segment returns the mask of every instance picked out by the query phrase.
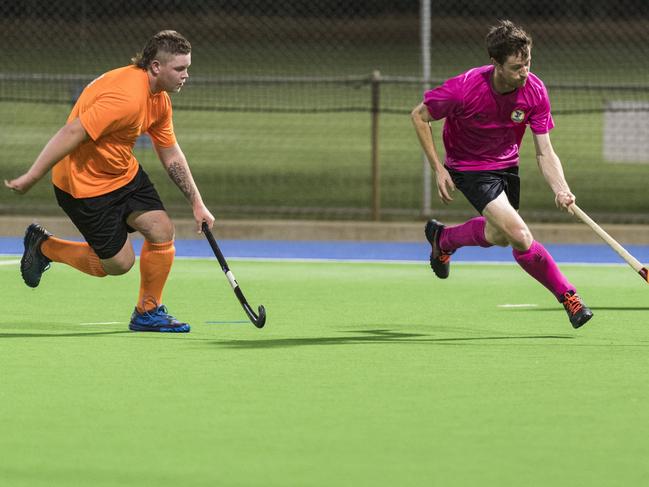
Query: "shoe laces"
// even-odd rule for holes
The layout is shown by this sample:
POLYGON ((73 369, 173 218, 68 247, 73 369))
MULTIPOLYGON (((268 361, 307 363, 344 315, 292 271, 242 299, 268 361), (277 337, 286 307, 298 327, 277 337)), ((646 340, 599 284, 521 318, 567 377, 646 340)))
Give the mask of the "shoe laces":
POLYGON ((153 308, 149 310, 144 310, 142 314, 143 315, 152 318, 161 314, 167 314, 167 310, 165 306, 161 304, 161 306, 153 308))
POLYGON ((166 316, 170 316, 165 305, 160 305, 156 310, 156 314, 162 314, 166 316))
POLYGON ((564 295, 564 299, 563 304, 565 308, 571 315, 575 314, 583 308, 583 305, 579 296, 575 293, 572 294, 567 291, 564 295))
MULTIPOLYGON (((144 310, 142 314, 150 315, 157 314, 159 308, 162 308, 163 306, 158 304, 158 303, 154 296, 148 295, 144 295, 139 305, 144 310), (152 304, 152 308, 150 307, 152 304)), ((166 308, 164 308, 164 309, 166 313, 166 308)))
POLYGON ((155 308, 147 311, 143 313, 152 319, 161 318, 168 320, 170 324, 171 323, 178 321, 175 317, 169 314, 166 305, 160 305, 155 308))

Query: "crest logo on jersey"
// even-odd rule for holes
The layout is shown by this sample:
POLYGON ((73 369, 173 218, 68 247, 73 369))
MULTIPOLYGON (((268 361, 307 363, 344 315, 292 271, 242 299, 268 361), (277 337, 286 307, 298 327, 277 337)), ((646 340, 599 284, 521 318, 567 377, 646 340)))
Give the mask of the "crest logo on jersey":
POLYGON ((511 116, 511 120, 516 123, 522 123, 524 120, 525 116, 525 112, 521 110, 517 109, 512 112, 511 116))

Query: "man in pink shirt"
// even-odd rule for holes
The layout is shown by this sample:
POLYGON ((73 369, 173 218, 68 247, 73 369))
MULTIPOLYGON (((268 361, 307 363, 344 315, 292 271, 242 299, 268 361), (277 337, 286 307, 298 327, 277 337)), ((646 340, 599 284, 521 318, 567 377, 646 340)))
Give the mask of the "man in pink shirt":
POLYGON ((533 236, 518 212, 520 187, 518 171, 520 145, 527 125, 531 127, 539 169, 555 195, 555 204, 565 210, 576 200, 565 179, 561 163, 551 144, 549 132, 554 126, 547 91, 542 81, 530 72, 532 39, 526 32, 509 21, 503 21, 491 28, 486 38, 487 48, 492 64, 472 69, 425 93, 423 102, 412 111, 412 120, 419 140, 435 174, 440 200, 446 204, 452 201, 452 193, 457 187, 481 215, 457 226, 446 227, 434 219, 426 224, 425 234, 432 247, 430 264, 437 277, 444 279, 449 275, 451 254, 463 246, 512 246, 514 258, 524 270, 547 288, 564 306, 573 328, 579 328, 593 316, 591 310, 584 305, 575 288, 561 272, 549 252, 533 236), (446 151, 445 165, 440 162, 428 122, 444 119, 443 140, 446 151))

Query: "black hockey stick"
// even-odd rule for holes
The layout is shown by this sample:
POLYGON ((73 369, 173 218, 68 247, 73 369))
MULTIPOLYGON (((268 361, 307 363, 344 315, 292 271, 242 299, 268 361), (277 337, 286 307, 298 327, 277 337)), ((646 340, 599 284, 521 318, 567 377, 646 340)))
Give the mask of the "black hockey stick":
POLYGON ((202 229, 221 267, 232 287, 234 292, 249 318, 254 325, 258 328, 263 328, 266 320, 266 314, 264 306, 260 304, 257 315, 248 303, 239 286, 233 274, 229 268, 227 262, 206 222, 203 222, 202 229))

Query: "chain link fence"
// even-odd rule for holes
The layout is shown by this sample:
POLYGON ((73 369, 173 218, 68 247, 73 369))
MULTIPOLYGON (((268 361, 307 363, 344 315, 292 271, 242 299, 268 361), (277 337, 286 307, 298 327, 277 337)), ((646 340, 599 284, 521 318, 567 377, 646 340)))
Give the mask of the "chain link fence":
MULTIPOLYGON (((483 41, 489 26, 506 17, 524 26, 534 37, 532 69, 549 87, 556 127, 551 137, 582 207, 604 221, 649 221, 649 200, 642 189, 649 176, 649 5, 643 1, 516 1, 358 0, 353 2, 286 0, 197 1, 74 0, 0 1, 0 40, 4 59, 0 71, 0 166, 6 179, 27 168, 47 141, 64 122, 75 99, 86 84, 100 73, 126 64, 154 32, 170 28, 182 32, 193 44, 190 80, 181 93, 173 95, 174 121, 180 145, 187 155, 206 202, 219 218, 235 217, 357 219, 416 219, 431 213, 460 218, 473 212, 460 196, 450 208, 425 201, 426 185, 431 186, 408 114, 421 99, 423 90, 471 67, 489 63, 483 41), (430 36, 430 57, 422 43, 422 24, 430 36), (428 80, 422 75, 426 62, 431 67, 428 80), (431 11, 429 20, 421 13, 431 11)), ((536 169, 532 140, 527 135, 522 150, 522 213, 533 221, 563 218, 553 207, 553 196, 536 169)), ((168 180, 145 138, 135 146, 136 155, 151 176, 172 213, 188 216, 182 196, 168 180)), ((21 200, 8 192, 0 193, 0 213, 55 212, 50 186, 43 181, 21 200)), ((441 123, 432 124, 439 142, 441 123)))

